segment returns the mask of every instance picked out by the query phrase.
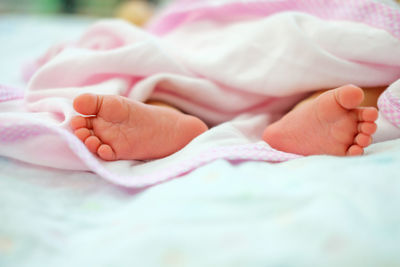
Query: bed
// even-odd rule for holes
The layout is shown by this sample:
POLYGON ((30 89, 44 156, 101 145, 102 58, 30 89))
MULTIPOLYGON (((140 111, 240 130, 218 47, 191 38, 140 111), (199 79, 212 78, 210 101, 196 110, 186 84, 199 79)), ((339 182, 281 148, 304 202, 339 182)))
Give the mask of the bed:
MULTIPOLYGON (((279 164, 255 161, 236 164, 223 160, 216 160, 180 177, 145 190, 121 188, 90 172, 70 171, 37 166, 4 157, 0 157, 0 266, 191 266, 389 266, 400 266, 400 219, 399 215, 400 197, 400 139, 371 145, 363 157, 347 157, 315 156, 297 159, 279 164)), ((19 70, 23 64, 44 51, 51 44, 79 35, 92 20, 78 17, 34 17, 3 14, 0 18, 0 41, 2 45, 0 67, 0 83, 23 88, 19 70)))

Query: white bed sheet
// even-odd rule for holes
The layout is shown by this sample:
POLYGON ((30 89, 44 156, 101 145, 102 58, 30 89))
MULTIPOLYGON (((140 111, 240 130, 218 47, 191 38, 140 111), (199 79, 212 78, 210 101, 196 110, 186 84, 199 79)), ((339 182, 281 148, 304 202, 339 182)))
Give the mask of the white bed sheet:
MULTIPOLYGON (((315 156, 278 164, 255 162, 232 165, 222 160, 212 163, 182 177, 142 192, 128 191, 110 184, 90 173, 66 171, 34 166, 6 158, 0 158, 0 266, 220 266, 400 266, 400 221, 399 217, 400 195, 400 139, 371 146, 364 157, 344 158, 315 156)), ((91 19, 56 17, 41 18, 17 16, 2 16, 0 20, 0 41, 2 48, 0 54, 0 83, 23 87, 19 74, 21 64, 43 52, 49 45, 59 41, 72 39, 82 31, 91 19)))

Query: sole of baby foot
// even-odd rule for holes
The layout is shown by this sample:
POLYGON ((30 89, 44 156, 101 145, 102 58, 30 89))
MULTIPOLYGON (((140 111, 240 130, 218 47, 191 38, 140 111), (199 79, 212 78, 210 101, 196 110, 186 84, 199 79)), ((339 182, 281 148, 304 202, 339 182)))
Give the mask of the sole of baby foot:
POLYGON ((363 90, 358 87, 351 85, 348 85, 327 91, 316 98, 305 102, 288 113, 278 121, 265 128, 262 138, 272 147, 278 150, 303 155, 315 155, 324 154, 342 156, 349 155, 354 156, 364 154, 364 148, 371 144, 372 140, 371 136, 375 133, 376 129, 375 121, 378 116, 378 112, 376 108, 372 107, 359 107, 364 97, 363 90))
POLYGON ((184 114, 174 109, 163 106, 154 106, 131 100, 122 96, 106 95, 83 94, 77 97, 74 101, 74 109, 79 113, 86 116, 76 116, 71 119, 70 125, 76 135, 86 146, 90 151, 98 155, 101 159, 109 161, 118 160, 146 160, 160 158, 168 156, 176 152, 185 146, 193 139, 208 129, 206 125, 201 120, 196 117, 184 114))

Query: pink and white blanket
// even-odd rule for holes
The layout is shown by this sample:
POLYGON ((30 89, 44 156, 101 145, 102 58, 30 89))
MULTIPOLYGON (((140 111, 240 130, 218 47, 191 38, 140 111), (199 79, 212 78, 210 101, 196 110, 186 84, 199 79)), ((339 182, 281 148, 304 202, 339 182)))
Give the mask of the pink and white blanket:
POLYGON ((381 117, 379 123, 391 139, 400 137, 398 128, 400 120, 400 82, 395 83, 400 77, 400 10, 371 0, 226 0, 194 1, 179 1, 165 10, 144 30, 118 20, 103 20, 90 27, 80 39, 70 43, 53 47, 32 66, 33 72, 25 92, 4 86, 0 86, 0 155, 40 165, 64 169, 92 171, 112 182, 127 187, 144 187, 179 176, 213 160, 223 158, 234 162, 248 160, 279 162, 301 157, 272 149, 260 139, 262 131, 268 123, 278 118, 295 103, 314 90, 332 88, 351 83, 364 87, 391 85, 380 99, 381 117), (106 162, 91 154, 69 129, 69 120, 76 114, 72 107, 72 99, 85 92, 101 94, 119 94, 138 101, 145 101, 149 98, 168 102, 189 113, 196 115, 214 127, 194 140, 180 151, 166 158, 152 161, 128 161, 106 162))

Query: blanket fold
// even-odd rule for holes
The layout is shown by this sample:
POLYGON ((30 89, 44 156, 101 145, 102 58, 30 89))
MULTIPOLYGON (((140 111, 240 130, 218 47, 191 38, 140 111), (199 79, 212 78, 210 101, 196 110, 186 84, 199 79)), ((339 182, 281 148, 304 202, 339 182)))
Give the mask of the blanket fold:
POLYGON ((300 156, 274 150, 260 140, 263 129, 314 90, 333 88, 351 83, 363 87, 387 86, 400 79, 400 55, 399 10, 371 1, 261 1, 231 1, 179 1, 156 18, 146 31, 119 20, 103 20, 90 27, 79 40, 54 47, 35 63, 39 67, 29 81, 24 100, 12 88, 0 87, 0 116, 0 155, 15 158, 35 164, 59 168, 92 171, 114 183, 131 187, 143 187, 173 178, 218 158, 223 158, 231 161, 260 160, 277 162, 296 158, 300 156), (169 157, 149 162, 130 161, 104 162, 93 156, 71 132, 69 121, 77 113, 71 108, 74 97, 87 92, 98 94, 117 94, 142 102, 150 99, 167 102, 188 113, 196 115, 214 128, 194 140, 182 150, 169 157))

